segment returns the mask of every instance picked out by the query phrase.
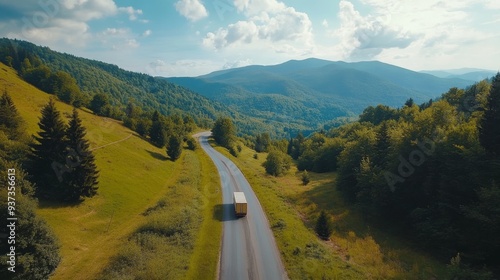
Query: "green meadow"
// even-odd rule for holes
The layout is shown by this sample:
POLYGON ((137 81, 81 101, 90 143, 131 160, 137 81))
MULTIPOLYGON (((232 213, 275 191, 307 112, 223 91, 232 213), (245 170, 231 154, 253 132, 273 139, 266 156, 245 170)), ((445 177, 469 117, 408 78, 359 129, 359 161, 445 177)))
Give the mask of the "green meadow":
MULTIPOLYGON (((153 258, 146 260, 147 268, 153 269, 163 267, 162 273, 166 275, 192 276, 203 275, 215 276, 219 251, 221 224, 213 214, 213 209, 220 199, 219 193, 211 194, 219 185, 219 179, 213 165, 200 149, 195 152, 184 150, 183 157, 175 162, 169 160, 164 149, 156 148, 132 131, 124 127, 120 122, 97 116, 86 110, 79 110, 83 124, 87 129, 87 138, 90 142, 96 158, 96 164, 100 172, 98 195, 79 204, 73 205, 58 204, 41 201, 39 205, 38 214, 45 219, 58 237, 61 247, 62 260, 51 279, 89 279, 104 278, 112 272, 110 268, 134 241, 139 233, 156 221, 167 227, 179 226, 177 218, 189 212, 190 228, 185 232, 189 237, 189 247, 184 243, 157 244, 158 248, 139 246, 138 251, 132 251, 139 257, 144 257, 168 246, 169 250, 162 252, 161 258, 153 258), (183 262, 182 266, 163 266, 162 262, 173 259, 183 262), (155 207, 166 202, 167 207, 155 207)), ((22 81, 12 69, 0 64, 0 87, 10 94, 18 110, 27 124, 28 133, 33 134, 37 132, 41 108, 46 104, 51 96, 22 81)), ((65 117, 69 115, 73 107, 57 101, 57 107, 65 117)), ((146 273, 138 267, 134 271, 138 273, 146 273)))

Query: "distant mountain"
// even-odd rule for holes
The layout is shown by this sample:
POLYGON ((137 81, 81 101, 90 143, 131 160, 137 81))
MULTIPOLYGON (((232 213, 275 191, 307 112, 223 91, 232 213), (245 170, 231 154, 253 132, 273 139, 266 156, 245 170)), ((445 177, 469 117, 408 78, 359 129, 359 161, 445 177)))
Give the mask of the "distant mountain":
POLYGON ((482 69, 472 68, 460 68, 462 69, 439 70, 429 70, 421 71, 421 73, 431 74, 437 77, 444 78, 456 78, 466 80, 473 82, 476 82, 493 77, 496 73, 495 71, 482 69))
POLYGON ((471 81, 458 78, 439 78, 429 74, 416 72, 392 65, 376 61, 350 63, 338 61, 331 61, 311 58, 304 60, 292 60, 278 65, 266 66, 255 65, 219 71, 197 77, 171 77, 166 80, 185 87, 251 116, 279 121, 288 121, 314 127, 339 117, 357 116, 366 106, 382 104, 400 108, 408 98, 412 98, 418 103, 438 97, 452 87, 464 87, 470 85, 471 81))
POLYGON ((82 58, 69 54, 56 52, 46 47, 41 47, 25 41, 0 38, 0 61, 16 69, 22 69, 23 58, 29 57, 40 61, 52 71, 65 71, 75 78, 78 85, 88 100, 96 93, 103 93, 108 95, 113 108, 123 112, 130 100, 139 105, 145 111, 157 110, 166 115, 174 114, 187 115, 194 117, 198 124, 207 126, 219 116, 230 116, 235 122, 240 134, 254 134, 266 131, 273 136, 282 137, 287 137, 290 131, 312 131, 318 128, 320 123, 318 116, 324 114, 318 110, 302 106, 300 101, 280 95, 263 95, 247 105, 244 109, 240 108, 242 104, 236 100, 243 100, 250 93, 242 88, 222 83, 207 84, 203 80, 193 84, 193 88, 205 89, 208 96, 202 96, 194 90, 169 82, 163 78, 153 77, 149 75, 123 70, 117 66, 99 61, 82 58), (274 113, 273 104, 286 104, 285 112, 293 112, 297 111, 308 119, 292 119, 290 114, 282 114, 274 113), (218 102, 216 97, 221 92, 230 93, 235 104, 218 102), (310 126, 311 120, 315 120, 316 125, 310 126))

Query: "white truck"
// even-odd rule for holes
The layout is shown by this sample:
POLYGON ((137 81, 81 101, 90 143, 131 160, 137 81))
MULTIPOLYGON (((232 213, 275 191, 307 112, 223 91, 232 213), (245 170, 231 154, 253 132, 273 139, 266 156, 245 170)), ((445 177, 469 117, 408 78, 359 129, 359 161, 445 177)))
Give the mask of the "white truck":
POLYGON ((247 203, 246 198, 243 192, 234 192, 233 199, 235 209, 235 213, 237 217, 241 217, 246 216, 247 212, 247 203))

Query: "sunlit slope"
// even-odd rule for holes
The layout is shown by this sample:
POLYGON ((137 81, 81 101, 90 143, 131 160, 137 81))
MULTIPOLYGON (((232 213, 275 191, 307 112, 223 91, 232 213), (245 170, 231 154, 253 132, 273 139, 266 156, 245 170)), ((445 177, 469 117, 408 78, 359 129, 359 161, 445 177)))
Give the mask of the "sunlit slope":
MULTIPOLYGON (((87 137, 90 141, 91 148, 95 148, 96 163, 100 173, 98 195, 78 205, 57 205, 42 203, 38 212, 51 226, 60 240, 62 260, 52 279, 93 279, 98 274, 116 252, 118 245, 140 224, 143 211, 153 205, 166 191, 166 185, 174 182, 182 161, 175 163, 165 159, 165 151, 154 147, 123 126, 119 122, 96 116, 86 111, 79 110, 80 115, 88 133, 87 137)), ((46 104, 51 96, 22 81, 11 68, 0 63, 0 88, 10 94, 18 110, 27 123, 28 134, 37 133, 41 108, 46 104)), ((72 107, 57 101, 57 108, 66 116, 71 112, 72 107)))

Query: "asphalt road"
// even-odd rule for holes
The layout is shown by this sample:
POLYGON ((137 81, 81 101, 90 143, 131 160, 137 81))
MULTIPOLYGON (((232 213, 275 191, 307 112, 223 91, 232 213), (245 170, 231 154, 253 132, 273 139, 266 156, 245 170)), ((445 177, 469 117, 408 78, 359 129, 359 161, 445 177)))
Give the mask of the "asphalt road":
POLYGON ((221 178, 223 198, 223 204, 219 205, 223 212, 223 235, 220 264, 220 279, 225 280, 255 279, 270 280, 288 279, 281 260, 280 255, 267 219, 261 206, 250 185, 242 173, 233 162, 212 148, 208 142, 209 132, 199 133, 200 145, 215 163, 221 178), (244 192, 248 203, 248 212, 246 217, 239 218, 235 217, 232 194, 236 191, 244 192))

